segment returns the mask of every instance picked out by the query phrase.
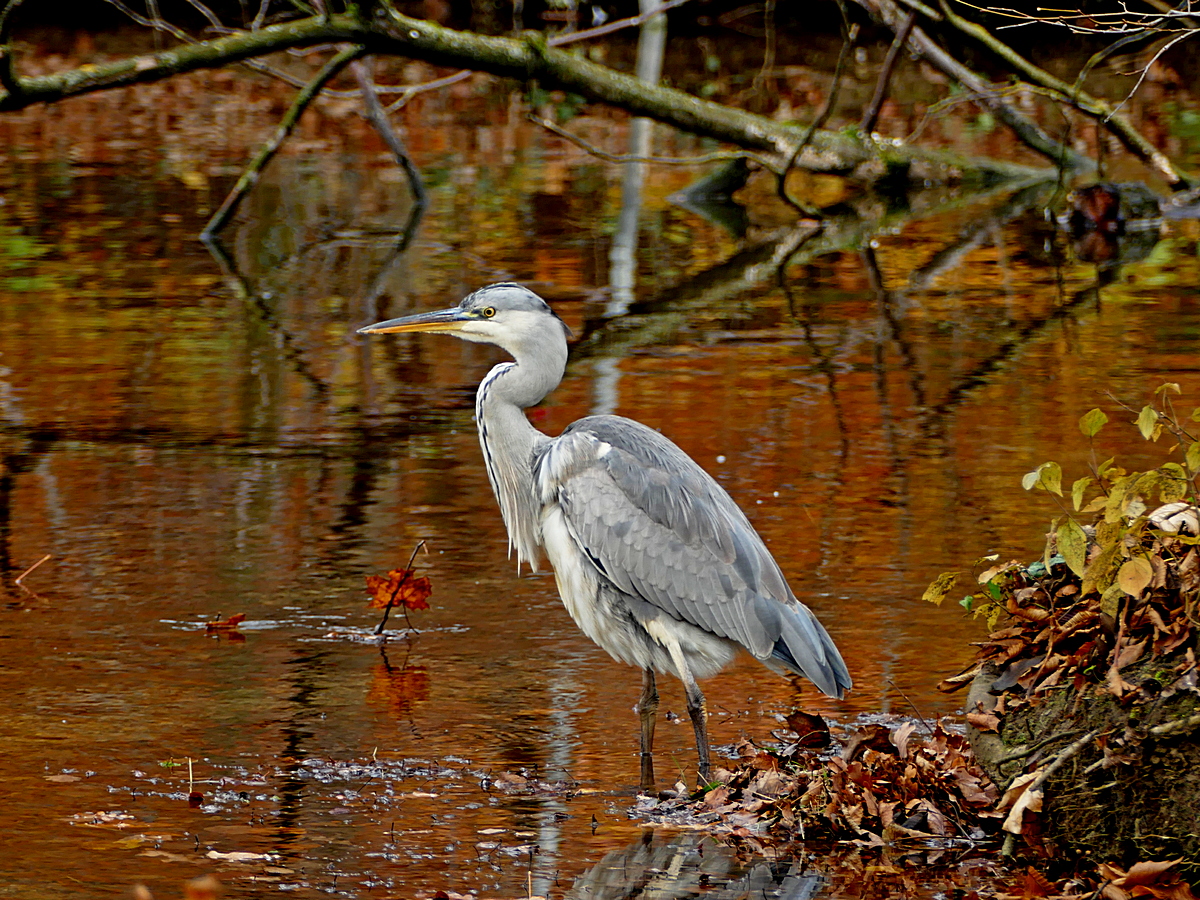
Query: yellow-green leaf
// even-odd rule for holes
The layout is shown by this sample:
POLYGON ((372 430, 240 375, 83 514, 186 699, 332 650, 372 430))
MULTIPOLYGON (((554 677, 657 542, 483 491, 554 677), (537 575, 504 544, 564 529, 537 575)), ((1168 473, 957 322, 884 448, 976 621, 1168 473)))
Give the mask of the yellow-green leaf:
POLYGON ((1144 406, 1139 415, 1137 421, 1137 425, 1143 437, 1149 440, 1154 435, 1155 427, 1158 423, 1158 413, 1150 406, 1144 406))
POLYGON ((1113 582, 1112 573, 1121 548, 1120 542, 1115 542, 1110 545, 1104 546, 1102 551, 1091 559, 1086 568, 1082 581, 1081 594, 1086 595, 1094 591, 1103 591, 1113 582))
POLYGON ((1107 416, 1103 411, 1098 408, 1094 408, 1082 416, 1079 421, 1079 428, 1084 435, 1090 438, 1094 437, 1108 420, 1107 416))
POLYGON ((1168 462, 1159 468, 1163 475, 1158 484, 1161 503, 1172 503, 1183 499, 1187 496, 1190 483, 1182 466, 1174 462, 1168 462))
POLYGON ((1079 511, 1083 500, 1084 493, 1088 486, 1095 481, 1091 476, 1083 476, 1074 482, 1072 488, 1072 498, 1074 509, 1079 511))
POLYGON ((1200 471, 1200 440, 1191 444, 1185 454, 1185 461, 1189 469, 1193 472, 1200 471))
POLYGON ((1041 463, 1037 468, 1023 476, 1022 485, 1025 490, 1030 490, 1036 487, 1042 487, 1043 489, 1061 496, 1061 467, 1055 462, 1041 463))
POLYGON ((1069 568, 1078 576, 1082 577, 1086 565, 1087 545, 1087 537, 1081 526, 1074 519, 1068 519, 1056 530, 1058 551, 1063 557, 1069 568))
POLYGON ((954 587, 961 573, 953 572, 947 572, 939 575, 924 592, 921 599, 940 606, 947 595, 954 587))
POLYGON ((1170 392, 1177 394, 1181 394, 1182 392, 1178 383, 1172 383, 1168 382, 1161 385, 1155 390, 1155 394, 1170 392))
POLYGON ((1061 467, 1056 462, 1048 462, 1039 467, 1040 477, 1040 482, 1043 488, 1057 495, 1062 496, 1061 481, 1062 476, 1061 467))
POLYGON ((1125 498, 1133 483, 1133 478, 1129 476, 1124 476, 1114 481, 1105 504, 1105 521, 1109 523, 1115 523, 1120 521, 1122 517, 1125 498))
POLYGON ((1111 618, 1115 619, 1117 615, 1121 598, 1124 596, 1124 592, 1119 585, 1114 583, 1107 588, 1103 593, 1101 597, 1100 604, 1101 612, 1111 618))
POLYGON ((1118 585, 1129 595, 1136 597, 1150 584, 1153 576, 1153 569, 1149 560, 1144 557, 1136 557, 1125 562, 1120 568, 1117 578, 1118 585))

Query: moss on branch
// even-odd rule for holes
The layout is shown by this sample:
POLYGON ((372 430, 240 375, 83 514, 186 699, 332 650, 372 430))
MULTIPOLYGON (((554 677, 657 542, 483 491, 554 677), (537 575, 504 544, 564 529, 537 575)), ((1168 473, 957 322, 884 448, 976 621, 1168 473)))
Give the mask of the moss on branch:
MULTIPOLYGON (((390 11, 370 21, 354 15, 315 16, 254 31, 233 34, 96 66, 85 66, 47 76, 19 79, 17 92, 0 93, 0 110, 23 108, 36 103, 49 103, 86 93, 163 80, 182 73, 215 68, 291 48, 334 43, 360 44, 368 54, 405 57, 522 80, 536 79, 546 88, 565 90, 692 133, 771 155, 783 165, 804 136, 805 129, 693 96, 668 87, 648 84, 569 52, 548 46, 540 35, 530 34, 518 39, 458 31, 390 11)), ((900 166, 922 179, 982 181, 1047 175, 1053 172, 985 158, 974 158, 902 144, 877 144, 846 133, 818 130, 812 134, 795 164, 811 171, 846 173, 873 180, 900 166)))

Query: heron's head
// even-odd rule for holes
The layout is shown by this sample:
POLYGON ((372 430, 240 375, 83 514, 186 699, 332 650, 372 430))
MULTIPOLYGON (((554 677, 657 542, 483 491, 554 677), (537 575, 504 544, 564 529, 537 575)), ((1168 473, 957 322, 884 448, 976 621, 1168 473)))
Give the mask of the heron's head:
POLYGON ((449 333, 466 340, 498 345, 519 359, 526 352, 545 351, 547 343, 562 347, 565 354, 567 326, 541 297, 524 287, 513 283, 497 283, 480 289, 470 294, 456 307, 398 318, 360 328, 357 333, 372 334, 414 332, 449 333))

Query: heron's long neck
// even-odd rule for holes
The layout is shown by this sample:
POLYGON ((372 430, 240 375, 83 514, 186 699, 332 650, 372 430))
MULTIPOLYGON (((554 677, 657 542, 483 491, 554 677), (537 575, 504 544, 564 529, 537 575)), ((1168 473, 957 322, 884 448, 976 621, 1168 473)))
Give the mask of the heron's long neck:
POLYGON ((540 506, 535 499, 532 468, 535 451, 551 439, 531 426, 523 410, 537 403, 558 384, 563 370, 535 372, 516 361, 496 365, 479 385, 476 401, 476 415, 480 441, 491 485, 498 500, 509 537, 510 554, 515 548, 519 565, 527 562, 533 571, 537 571, 538 557, 537 547, 541 544, 540 506))

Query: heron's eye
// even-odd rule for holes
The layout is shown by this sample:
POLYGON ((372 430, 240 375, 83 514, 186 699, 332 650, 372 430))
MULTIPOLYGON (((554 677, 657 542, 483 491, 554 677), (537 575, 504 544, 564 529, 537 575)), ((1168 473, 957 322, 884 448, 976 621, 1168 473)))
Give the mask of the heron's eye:
POLYGON ((490 306, 482 309, 482 315, 487 318, 491 318, 495 316, 496 312, 495 308, 490 306))

